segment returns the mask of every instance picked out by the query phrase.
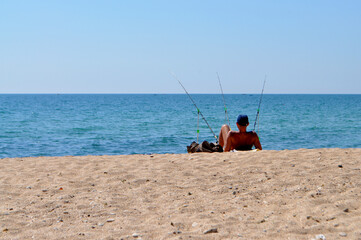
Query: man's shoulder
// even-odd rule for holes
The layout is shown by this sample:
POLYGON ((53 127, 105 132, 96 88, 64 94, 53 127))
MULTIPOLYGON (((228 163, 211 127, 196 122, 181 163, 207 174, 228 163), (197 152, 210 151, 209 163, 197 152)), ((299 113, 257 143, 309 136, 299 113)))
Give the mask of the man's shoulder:
POLYGON ((257 136, 257 133, 254 131, 248 131, 250 132, 246 132, 251 135, 257 136))
POLYGON ((247 133, 249 133, 249 135, 251 135, 253 137, 258 139, 258 136, 256 132, 255 131, 251 131, 247 133))
POLYGON ((247 138, 250 139, 254 140, 258 139, 258 137, 257 133, 253 131, 250 131, 245 134, 247 134, 247 138))
POLYGON ((236 131, 231 130, 233 131, 229 131, 228 135, 230 136, 234 136, 240 133, 236 131))

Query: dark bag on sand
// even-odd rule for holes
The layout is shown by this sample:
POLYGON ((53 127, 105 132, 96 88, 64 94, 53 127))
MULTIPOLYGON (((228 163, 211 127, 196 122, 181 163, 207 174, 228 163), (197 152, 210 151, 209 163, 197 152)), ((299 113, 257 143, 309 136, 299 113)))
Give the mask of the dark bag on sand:
POLYGON ((210 152, 208 153, 217 152, 223 152, 223 148, 218 144, 210 143, 206 141, 204 141, 200 144, 199 144, 194 141, 193 141, 190 146, 187 146, 187 151, 188 153, 203 152, 210 152))

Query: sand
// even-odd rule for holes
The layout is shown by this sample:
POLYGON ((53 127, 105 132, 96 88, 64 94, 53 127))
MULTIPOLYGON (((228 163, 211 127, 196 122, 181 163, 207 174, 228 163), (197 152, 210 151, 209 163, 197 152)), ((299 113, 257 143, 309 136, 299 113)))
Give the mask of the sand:
POLYGON ((111 156, 52 157, 0 159, 0 239, 361 239, 361 149, 302 149, 296 150, 219 153, 111 156))

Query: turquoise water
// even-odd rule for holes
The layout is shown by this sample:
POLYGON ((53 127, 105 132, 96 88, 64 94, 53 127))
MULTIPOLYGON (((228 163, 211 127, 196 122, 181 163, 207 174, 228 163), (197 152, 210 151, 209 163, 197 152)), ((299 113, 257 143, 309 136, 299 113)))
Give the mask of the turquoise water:
MULTIPOLYGON (((0 158, 11 157, 42 156, 138 154, 161 153, 186 153, 186 145, 196 140, 197 120, 197 112, 186 94, 181 94, 78 94, 50 95, 42 94, 1 94, 0 99, 0 158)), ((262 102, 258 132, 264 149, 333 148, 361 148, 361 95, 279 95, 265 94, 262 102)), ((221 94, 196 94, 192 96, 214 131, 218 135, 221 125, 225 123, 224 108, 221 94)), ((231 122, 231 127, 235 130, 235 121, 239 113, 248 114, 250 121, 249 130, 252 130, 260 95, 229 95, 225 96, 231 122)), ((214 137, 204 122, 200 119, 200 140, 214 141, 214 137)))

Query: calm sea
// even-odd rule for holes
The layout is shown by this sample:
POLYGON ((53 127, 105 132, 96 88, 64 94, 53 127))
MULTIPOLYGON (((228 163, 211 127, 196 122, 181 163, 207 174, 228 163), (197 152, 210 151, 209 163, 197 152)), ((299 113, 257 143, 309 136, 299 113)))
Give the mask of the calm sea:
MULTIPOLYGON (((186 94, 61 94, 1 94, 0 99, 0 158, 12 157, 81 155, 105 155, 167 153, 186 153, 186 145, 196 140, 197 122, 197 111, 186 94)), ((361 95, 281 95, 265 94, 262 101, 258 131, 264 149, 276 150, 306 148, 361 148, 361 95)), ((221 125, 225 123, 225 118, 222 94, 194 94, 192 96, 213 130, 218 135, 221 125)), ((260 95, 233 95, 229 94, 224 96, 227 104, 232 129, 236 129, 235 122, 238 114, 248 114, 250 122, 249 130, 253 130, 253 126, 260 95)), ((214 136, 201 118, 200 123, 200 140, 214 141, 214 136)))

